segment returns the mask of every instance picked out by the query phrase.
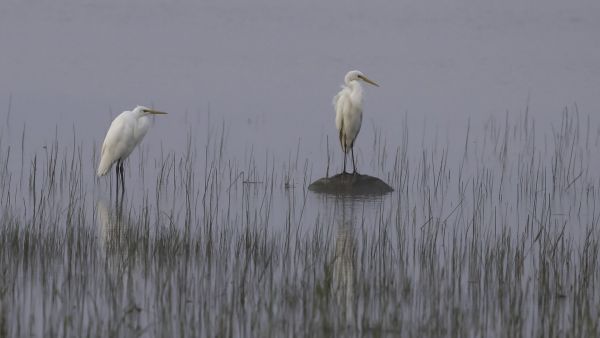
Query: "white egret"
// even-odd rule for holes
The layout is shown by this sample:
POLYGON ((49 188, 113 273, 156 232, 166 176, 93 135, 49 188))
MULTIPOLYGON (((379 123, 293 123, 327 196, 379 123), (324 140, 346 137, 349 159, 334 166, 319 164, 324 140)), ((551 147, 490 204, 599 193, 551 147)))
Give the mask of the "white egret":
POLYGON ((105 176, 110 170, 113 165, 116 161, 117 193, 119 186, 119 177, 124 191, 124 175, 123 162, 131 153, 136 146, 141 142, 151 125, 150 114, 166 114, 166 113, 142 106, 138 106, 131 111, 125 111, 117 116, 112 122, 108 130, 102 146, 100 163, 97 170, 97 176, 105 176))
POLYGON ((339 138, 342 149, 344 153, 344 162, 343 173, 346 173, 346 159, 348 150, 351 151, 353 167, 353 173, 357 174, 353 150, 353 146, 361 127, 362 121, 362 87, 359 81, 361 80, 378 87, 379 85, 367 78, 364 74, 357 70, 349 71, 345 76, 345 85, 342 85, 342 90, 334 97, 333 102, 336 112, 336 120, 335 118, 336 127, 339 133, 339 138))

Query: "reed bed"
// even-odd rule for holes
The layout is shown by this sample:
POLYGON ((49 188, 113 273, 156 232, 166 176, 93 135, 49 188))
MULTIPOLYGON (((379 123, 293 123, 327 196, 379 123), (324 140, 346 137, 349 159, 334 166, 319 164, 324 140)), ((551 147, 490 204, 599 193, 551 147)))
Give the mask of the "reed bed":
MULTIPOLYGON (((370 149, 361 155, 368 170, 386 180, 396 191, 385 196, 323 196, 306 191, 310 182, 336 167, 331 163, 314 163, 303 155, 301 143, 285 158, 251 148, 242 156, 228 153, 228 123, 212 125, 201 138, 190 130, 182 151, 152 150, 144 146, 131 157, 126 168, 127 191, 123 198, 113 196, 115 178, 97 179, 93 175, 98 152, 73 131, 71 137, 56 137, 43 148, 27 149, 27 127, 19 140, 0 137, 0 289, 0 336, 161 336, 239 336, 272 337, 292 336, 529 337, 599 337, 599 218, 599 128, 574 109, 564 111, 556 125, 536 122, 527 111, 514 117, 507 115, 475 127, 468 120, 463 141, 458 144, 424 136, 415 145, 407 122, 397 135, 384 135, 376 129, 370 149)), ((326 143, 328 153, 335 154, 334 144, 326 143)))

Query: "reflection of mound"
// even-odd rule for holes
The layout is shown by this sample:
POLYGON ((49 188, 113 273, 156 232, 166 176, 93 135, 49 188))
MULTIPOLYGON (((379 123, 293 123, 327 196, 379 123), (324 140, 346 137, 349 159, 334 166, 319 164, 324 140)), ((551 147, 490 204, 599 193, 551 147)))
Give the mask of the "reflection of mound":
POLYGON ((343 173, 341 173, 334 176, 319 179, 309 185, 308 189, 315 192, 340 195, 372 195, 385 194, 394 190, 393 188, 378 178, 367 175, 343 173))

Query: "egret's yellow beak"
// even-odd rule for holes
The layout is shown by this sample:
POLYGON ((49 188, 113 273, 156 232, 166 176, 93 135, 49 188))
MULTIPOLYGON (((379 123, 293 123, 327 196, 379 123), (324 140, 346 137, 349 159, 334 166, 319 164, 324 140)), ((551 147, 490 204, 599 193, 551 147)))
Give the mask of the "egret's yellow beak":
POLYGON ((368 83, 375 86, 379 87, 379 85, 373 81, 367 78, 366 76, 362 75, 358 75, 359 78, 368 83))
POLYGON ((150 114, 168 114, 165 112, 159 111, 152 109, 145 109, 147 110, 144 110, 150 114))

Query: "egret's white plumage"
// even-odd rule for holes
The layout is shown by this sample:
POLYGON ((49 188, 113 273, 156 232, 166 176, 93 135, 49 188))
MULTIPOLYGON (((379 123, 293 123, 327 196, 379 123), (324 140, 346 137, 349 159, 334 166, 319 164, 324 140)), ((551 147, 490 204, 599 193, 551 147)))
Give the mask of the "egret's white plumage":
POLYGON ((354 160, 353 149, 354 143, 360 130, 362 122, 362 86, 360 83, 361 80, 375 86, 379 85, 367 78, 364 74, 357 70, 349 71, 345 76, 345 83, 342 87, 342 90, 334 97, 333 102, 336 113, 335 123, 339 134, 339 138, 342 149, 344 153, 344 167, 343 172, 346 172, 346 156, 349 149, 352 153, 352 157, 354 173, 356 173, 356 168, 354 160))
POLYGON ((114 163, 117 162, 117 179, 119 175, 119 170, 121 170, 121 180, 123 177, 122 168, 124 160, 130 155, 133 150, 141 141, 151 126, 151 119, 149 115, 154 114, 166 114, 166 113, 142 106, 138 106, 131 111, 125 111, 117 116, 112 122, 107 133, 102 146, 100 163, 97 170, 97 175, 102 176, 108 173, 114 163))

